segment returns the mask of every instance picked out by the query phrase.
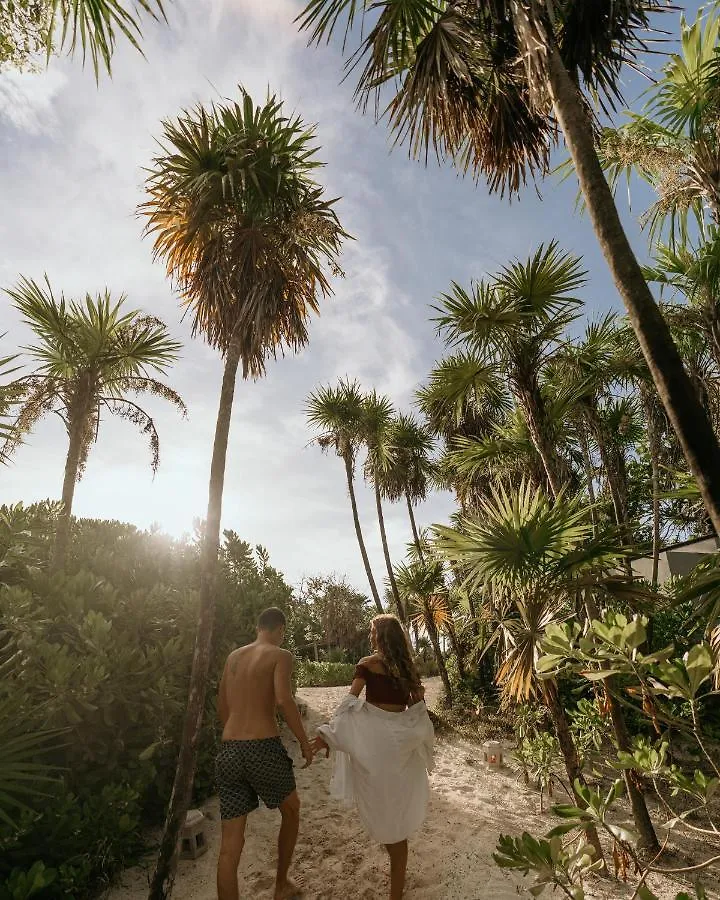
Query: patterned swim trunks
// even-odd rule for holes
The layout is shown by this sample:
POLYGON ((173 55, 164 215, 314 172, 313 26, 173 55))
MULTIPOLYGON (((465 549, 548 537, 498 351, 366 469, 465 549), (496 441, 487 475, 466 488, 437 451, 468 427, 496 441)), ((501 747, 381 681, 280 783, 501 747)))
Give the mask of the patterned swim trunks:
POLYGON ((260 799, 270 809, 278 808, 296 788, 292 762, 279 736, 254 740, 231 740, 223 741, 216 759, 216 783, 220 798, 220 809, 221 819, 230 819, 243 816, 258 808, 260 799))

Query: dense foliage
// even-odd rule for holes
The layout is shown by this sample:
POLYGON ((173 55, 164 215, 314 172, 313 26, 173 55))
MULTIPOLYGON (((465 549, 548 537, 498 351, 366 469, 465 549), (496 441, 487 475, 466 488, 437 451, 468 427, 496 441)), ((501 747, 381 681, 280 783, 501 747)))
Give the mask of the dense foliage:
MULTIPOLYGON (((56 507, 39 508, 0 508, 0 716, 3 739, 0 762, 0 896, 20 900, 35 894, 29 885, 39 878, 50 883, 42 897, 76 899, 108 878, 143 847, 142 825, 160 820, 171 788, 189 676, 197 612, 199 568, 197 540, 175 541, 116 522, 79 520, 66 572, 50 575, 45 568, 56 507), (24 777, 28 765, 33 776, 31 785, 24 777), (37 782, 37 774, 52 780, 37 782)), ((272 604, 290 610, 293 593, 261 548, 254 550, 231 531, 225 533, 212 669, 214 686, 228 650, 253 638, 256 615, 272 604)), ((210 794, 216 738, 214 691, 210 689, 194 790, 199 799, 210 794)))

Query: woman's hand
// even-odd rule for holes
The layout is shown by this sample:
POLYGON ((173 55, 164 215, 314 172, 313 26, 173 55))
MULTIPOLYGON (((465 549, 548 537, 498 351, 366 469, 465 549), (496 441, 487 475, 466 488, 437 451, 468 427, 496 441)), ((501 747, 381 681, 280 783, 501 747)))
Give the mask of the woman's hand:
POLYGON ((318 754, 323 748, 326 752, 326 758, 330 757, 329 756, 329 752, 330 748, 326 741, 319 735, 314 739, 311 745, 313 753, 318 754))

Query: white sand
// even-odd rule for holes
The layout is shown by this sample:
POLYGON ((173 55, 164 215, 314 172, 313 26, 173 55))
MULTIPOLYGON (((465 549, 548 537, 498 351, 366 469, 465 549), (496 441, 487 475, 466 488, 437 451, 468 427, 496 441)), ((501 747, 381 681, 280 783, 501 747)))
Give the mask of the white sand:
MULTIPOLYGON (((552 827, 552 816, 539 814, 539 795, 523 787, 510 767, 499 773, 485 772, 479 746, 456 739, 438 742, 428 818, 421 832, 411 840, 406 897, 410 900, 508 900, 527 894, 522 887, 530 881, 507 875, 495 866, 492 855, 499 832, 516 834, 526 830, 539 836, 552 827)), ((329 797, 330 761, 318 758, 309 769, 295 771, 302 804, 302 819, 293 872, 303 877, 307 900, 381 900, 388 895, 388 862, 384 850, 369 841, 354 810, 347 810, 329 797)), ((275 848, 279 818, 278 813, 262 809, 250 816, 240 874, 241 898, 271 898, 274 879, 275 848)), ((219 841, 219 813, 215 798, 203 807, 208 817, 209 852, 196 861, 181 861, 173 896, 174 900, 215 900, 215 867, 219 841)), ((309 704, 308 731, 327 718, 346 692, 346 688, 302 689, 298 695, 309 704)), ((150 859, 147 865, 126 871, 120 884, 107 893, 107 900, 141 900, 146 896, 150 859)), ((633 891, 616 882, 595 882, 588 889, 588 898, 631 898, 633 891)), ((660 885, 656 879, 651 885, 664 900, 675 896, 681 885, 660 885)), ((437 678, 428 683, 428 705, 432 705, 440 690, 437 678)), ((299 759, 298 746, 288 738, 291 755, 299 759)))

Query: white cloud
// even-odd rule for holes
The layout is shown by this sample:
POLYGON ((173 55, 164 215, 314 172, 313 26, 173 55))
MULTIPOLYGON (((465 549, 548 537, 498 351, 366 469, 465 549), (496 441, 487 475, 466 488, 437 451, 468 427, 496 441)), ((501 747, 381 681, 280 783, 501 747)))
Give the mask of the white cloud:
POLYGON ((51 134, 57 126, 57 119, 54 109, 54 102, 66 83, 66 77, 61 71, 54 70, 38 74, 33 73, 5 72, 0 75, 0 120, 7 119, 15 128, 32 135, 51 134))

